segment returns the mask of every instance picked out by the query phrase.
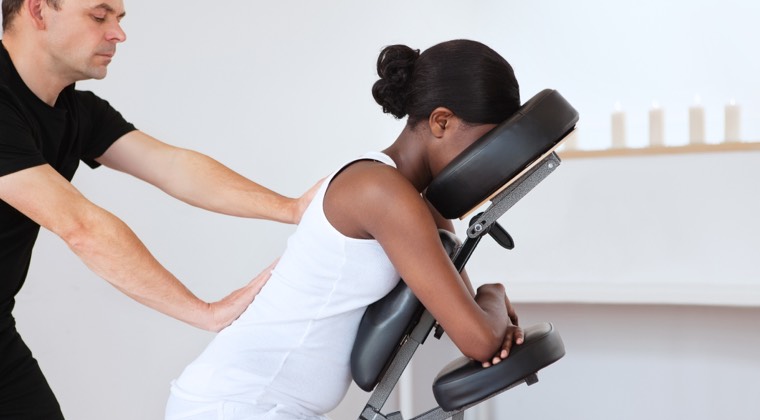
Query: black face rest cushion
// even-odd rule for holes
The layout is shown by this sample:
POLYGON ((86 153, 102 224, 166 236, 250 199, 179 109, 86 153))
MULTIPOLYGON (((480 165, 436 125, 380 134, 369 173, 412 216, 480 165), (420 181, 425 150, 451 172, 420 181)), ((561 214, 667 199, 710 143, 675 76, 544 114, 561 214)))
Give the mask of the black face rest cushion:
POLYGON ((436 209, 447 219, 460 218, 490 197, 504 185, 537 159, 550 150, 573 129, 579 118, 578 113, 556 90, 547 89, 540 92, 523 105, 515 114, 479 139, 458 156, 437 175, 427 189, 426 196, 436 209))

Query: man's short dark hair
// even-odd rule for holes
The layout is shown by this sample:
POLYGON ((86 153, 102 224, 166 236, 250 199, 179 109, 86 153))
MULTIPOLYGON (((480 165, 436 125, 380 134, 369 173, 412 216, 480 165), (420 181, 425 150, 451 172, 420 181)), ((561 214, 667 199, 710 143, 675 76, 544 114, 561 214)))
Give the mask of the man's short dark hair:
MULTIPOLYGON (((24 2, 24 0, 2 0, 2 28, 3 32, 9 29, 13 19, 19 13, 24 2)), ((60 6, 61 0, 46 0, 48 4, 57 10, 60 6)))

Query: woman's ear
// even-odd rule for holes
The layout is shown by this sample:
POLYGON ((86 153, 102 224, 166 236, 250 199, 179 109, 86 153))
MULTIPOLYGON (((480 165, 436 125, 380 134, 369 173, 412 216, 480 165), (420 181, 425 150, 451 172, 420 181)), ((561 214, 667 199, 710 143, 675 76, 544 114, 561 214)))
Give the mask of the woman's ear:
POLYGON ((453 112, 447 108, 443 107, 438 107, 430 114, 428 122, 430 130, 434 137, 441 139, 446 131, 454 128, 456 118, 453 112))

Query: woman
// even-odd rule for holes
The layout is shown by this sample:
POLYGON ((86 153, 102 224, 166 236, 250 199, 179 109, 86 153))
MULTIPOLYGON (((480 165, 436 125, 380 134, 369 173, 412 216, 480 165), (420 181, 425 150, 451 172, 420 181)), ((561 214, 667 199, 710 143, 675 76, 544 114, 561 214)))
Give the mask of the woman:
POLYGON ((510 64, 491 49, 475 41, 457 40, 436 45, 422 53, 400 44, 383 49, 377 62, 379 79, 373 87, 373 95, 384 111, 400 119, 408 115, 407 124, 395 142, 382 152, 374 152, 348 163, 325 181, 303 216, 271 278, 254 302, 238 320, 221 332, 173 384, 166 412, 166 419, 321 419, 341 401, 350 383, 349 359, 358 324, 366 307, 389 292, 401 276, 464 354, 487 365, 506 357, 512 344, 522 342, 522 332, 501 284, 481 285, 476 294, 454 268, 440 242, 436 221, 421 193, 435 176, 459 153, 518 109, 520 105, 518 84, 510 64))

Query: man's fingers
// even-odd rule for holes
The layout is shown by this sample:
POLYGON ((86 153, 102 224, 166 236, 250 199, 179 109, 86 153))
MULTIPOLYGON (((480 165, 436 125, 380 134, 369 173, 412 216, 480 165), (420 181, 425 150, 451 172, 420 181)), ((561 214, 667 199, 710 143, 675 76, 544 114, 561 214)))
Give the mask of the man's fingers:
POLYGON ((299 198, 297 200, 296 214, 294 218, 294 223, 299 224, 303 215, 303 214, 313 199, 321 185, 324 182, 325 178, 322 178, 299 198))
POLYGON ((279 258, 274 261, 266 268, 254 278, 249 282, 248 286, 257 290, 255 291, 258 292, 270 278, 273 270, 279 261, 279 258))
POLYGON ((212 329, 217 332, 226 327, 241 315, 252 302, 271 276, 273 270, 279 260, 279 257, 247 284, 243 287, 234 291, 219 301, 211 304, 216 322, 216 327, 212 329))

